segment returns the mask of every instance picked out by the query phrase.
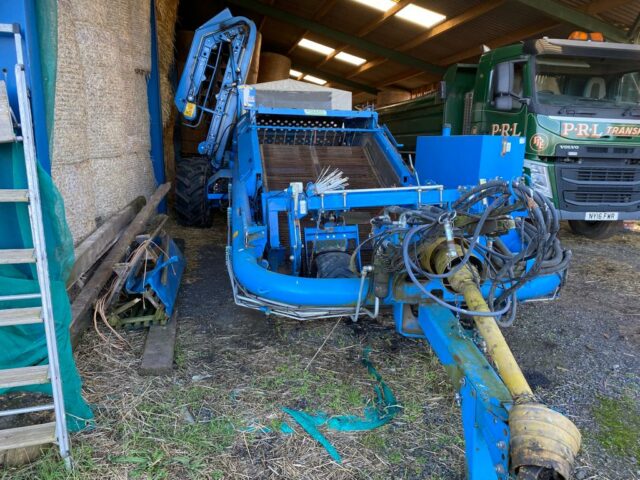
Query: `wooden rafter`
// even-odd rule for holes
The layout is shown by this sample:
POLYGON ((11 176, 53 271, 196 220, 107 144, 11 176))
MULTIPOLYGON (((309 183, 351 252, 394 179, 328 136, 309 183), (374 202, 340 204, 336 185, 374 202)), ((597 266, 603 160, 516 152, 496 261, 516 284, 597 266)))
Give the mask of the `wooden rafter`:
MULTIPOLYGON (((406 51, 414 48, 448 31, 489 12, 503 4, 506 0, 491 0, 480 4, 467 10, 459 15, 443 22, 426 31, 403 44, 395 48, 395 50, 402 51, 406 51)), ((379 57, 371 60, 350 72, 345 77, 352 78, 384 63, 389 60, 383 57, 379 57)))
MULTIPOLYGON (((359 29, 355 34, 359 37, 363 37, 374 30, 379 27, 401 10, 413 1, 411 0, 399 0, 393 7, 359 29)), ((343 44, 337 47, 320 62, 315 67, 320 67, 350 46, 346 44, 343 44)))
MULTIPOLYGON (((487 42, 487 46, 491 48, 496 48, 510 44, 519 41, 524 38, 532 37, 562 25, 562 24, 553 20, 544 20, 535 24, 522 28, 487 42)), ((582 6, 578 10, 595 15, 616 7, 629 3, 631 0, 595 0, 586 5, 582 6)), ((473 47, 441 59, 437 63, 444 66, 453 64, 480 55, 480 47, 473 47)))

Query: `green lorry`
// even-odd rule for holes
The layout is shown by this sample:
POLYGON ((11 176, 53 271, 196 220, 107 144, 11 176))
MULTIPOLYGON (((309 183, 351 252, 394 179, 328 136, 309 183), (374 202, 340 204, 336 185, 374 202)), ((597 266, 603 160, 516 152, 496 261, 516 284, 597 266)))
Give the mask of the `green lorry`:
POLYGON ((535 188, 552 199, 562 219, 568 220, 574 232, 596 239, 606 238, 618 229, 622 220, 640 220, 640 45, 581 40, 544 38, 490 50, 482 55, 478 64, 460 64, 449 67, 438 90, 412 100, 379 108, 380 121, 389 128, 406 154, 415 151, 416 135, 440 134, 444 124, 450 124, 453 134, 485 134, 526 136, 525 172, 535 188))

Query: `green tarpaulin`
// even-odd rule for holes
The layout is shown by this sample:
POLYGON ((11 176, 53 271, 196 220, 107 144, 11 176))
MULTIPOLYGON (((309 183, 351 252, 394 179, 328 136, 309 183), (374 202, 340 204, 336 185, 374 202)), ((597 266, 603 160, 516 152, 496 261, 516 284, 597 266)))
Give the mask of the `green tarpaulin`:
MULTIPOLYGON (((40 168, 39 179, 56 330, 68 426, 72 430, 79 430, 89 425, 93 417, 91 410, 81 396, 81 380, 75 365, 71 348, 69 329, 71 310, 65 284, 74 260, 72 236, 66 223, 63 201, 48 174, 40 168)), ((0 368, 4 369, 46 364, 48 360, 43 325, 6 326, 0 329, 0 368)), ((39 6, 37 19, 40 41, 46 114, 50 143, 53 124, 57 21, 55 0, 43 0, 39 6)), ((0 203, 0 249, 28 248, 32 247, 28 210, 25 204, 0 203)), ((0 144, 0 189, 27 188, 22 144, 0 144)), ((0 265, 0 296, 39 292, 35 267, 28 265, 0 265)), ((39 300, 0 302, 0 309, 39 306, 39 300)), ((51 389, 48 384, 14 389, 24 391, 35 391, 51 394, 51 389)))
MULTIPOLYGON (((69 329, 71 310, 66 290, 66 280, 74 261, 72 239, 65 218, 62 198, 48 175, 41 169, 39 177, 53 303, 61 371, 69 428, 74 431, 84 428, 92 417, 92 412, 81 396, 81 381, 74 362, 71 347, 69 329)), ((20 326, 2 327, 0 334, 0 368, 15 368, 48 363, 43 325, 37 324, 20 326)), ((32 246, 27 205, 0 203, 0 248, 28 248, 32 246)), ((0 295, 9 295, 40 292, 34 265, 0 265, 0 295)), ((23 153, 20 143, 0 145, 0 188, 26 188, 26 178, 23 153)), ((0 301, 0 309, 38 306, 40 300, 0 301)), ((19 390, 39 391, 50 394, 51 390, 49 384, 29 387, 20 387, 19 390)))

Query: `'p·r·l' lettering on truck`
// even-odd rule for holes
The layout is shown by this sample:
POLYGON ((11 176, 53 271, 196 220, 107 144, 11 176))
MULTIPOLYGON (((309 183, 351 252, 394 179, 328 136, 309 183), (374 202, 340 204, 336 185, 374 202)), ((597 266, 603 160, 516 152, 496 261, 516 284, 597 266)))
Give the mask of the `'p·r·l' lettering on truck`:
POLYGON ((478 64, 457 64, 448 68, 438 90, 412 100, 379 108, 380 122, 386 124, 406 152, 415 152, 416 135, 439 134, 444 124, 450 124, 453 134, 483 134, 524 136, 526 140, 525 172, 534 187, 553 200, 562 220, 568 220, 573 231, 594 239, 606 238, 616 231, 622 220, 640 220, 640 45, 605 42, 599 33, 574 32, 569 39, 539 39, 494 49, 483 54, 478 64))

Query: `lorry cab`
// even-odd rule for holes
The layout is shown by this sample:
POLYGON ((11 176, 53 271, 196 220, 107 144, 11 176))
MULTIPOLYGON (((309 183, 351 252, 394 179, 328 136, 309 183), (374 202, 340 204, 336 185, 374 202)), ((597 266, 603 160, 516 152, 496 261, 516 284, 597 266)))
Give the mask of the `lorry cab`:
POLYGON ((598 34, 575 33, 570 39, 547 39, 533 40, 487 52, 480 58, 473 93, 466 98, 468 115, 462 132, 523 136, 527 138, 525 170, 536 188, 554 201, 562 219, 569 220, 574 230, 596 238, 607 236, 616 223, 599 223, 640 218, 640 46, 599 41, 598 34))

